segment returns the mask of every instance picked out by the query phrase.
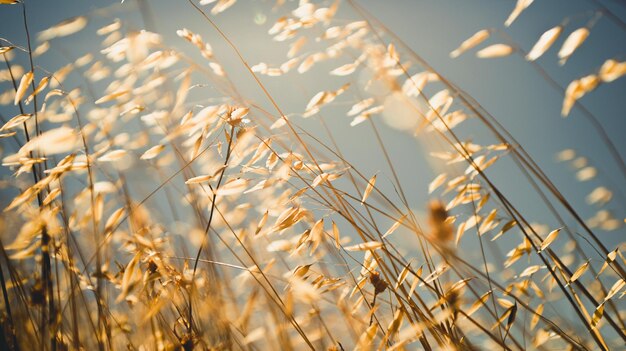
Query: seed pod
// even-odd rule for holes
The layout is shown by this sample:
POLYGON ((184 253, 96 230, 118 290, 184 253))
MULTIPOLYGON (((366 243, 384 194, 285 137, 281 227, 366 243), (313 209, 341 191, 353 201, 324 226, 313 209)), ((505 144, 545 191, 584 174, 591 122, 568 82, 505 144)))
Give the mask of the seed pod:
POLYGON ((370 276, 370 282, 374 287, 374 294, 377 295, 385 291, 388 285, 384 280, 380 278, 380 274, 377 272, 372 272, 370 276))
POLYGON ((439 201, 432 201, 429 206, 429 224, 431 228, 431 233, 433 238, 437 241, 443 243, 450 241, 453 237, 453 232, 452 227, 447 220, 448 214, 444 204, 439 201))

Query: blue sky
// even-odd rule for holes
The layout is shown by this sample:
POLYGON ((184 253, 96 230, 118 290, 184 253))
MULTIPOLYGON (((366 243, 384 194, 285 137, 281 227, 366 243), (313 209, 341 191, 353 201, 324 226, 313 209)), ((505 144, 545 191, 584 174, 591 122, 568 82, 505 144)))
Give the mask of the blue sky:
MULTIPOLYGON (((560 116, 562 96, 548 85, 532 66, 517 56, 489 60, 475 58, 473 51, 453 60, 448 53, 477 30, 490 27, 503 30, 527 51, 542 33, 567 17, 572 17, 566 33, 586 23, 587 12, 597 7, 592 0, 537 1, 508 29, 502 25, 515 3, 511 0, 422 0, 386 1, 364 0, 358 2, 375 15, 442 74, 474 97, 513 134, 584 217, 590 218, 596 210, 584 202, 585 195, 598 185, 604 184, 618 191, 624 191, 624 179, 598 136, 581 114, 575 109, 566 120, 560 116), (555 162, 555 152, 572 147, 600 170, 599 179, 584 183, 578 182, 572 170, 565 164, 555 162)), ((64 55, 53 51, 39 65, 52 70, 64 65, 65 55, 77 57, 85 52, 99 50, 94 30, 119 16, 136 29, 143 28, 142 18, 136 12, 136 2, 70 0, 48 1, 27 1, 28 21, 32 32, 36 33, 66 18, 88 13, 91 23, 83 32, 53 42, 53 46, 64 51, 64 55)), ((165 43, 196 56, 192 47, 176 36, 175 30, 185 27, 201 34, 213 47, 216 54, 246 97, 267 105, 265 98, 230 50, 203 19, 184 1, 148 0, 155 20, 156 30, 164 35, 165 43)), ((258 62, 283 63, 286 44, 270 42, 267 31, 277 14, 267 10, 273 1, 241 1, 216 18, 217 23, 241 50, 246 60, 253 64, 258 62), (261 12, 268 17, 267 23, 259 25, 253 21, 261 12)), ((592 30, 589 38, 563 68, 557 64, 556 53, 563 37, 538 62, 563 87, 572 80, 596 71, 608 57, 624 59, 626 31, 603 16, 592 30)), ((429 169, 424 149, 411 135, 393 130, 380 121, 376 121, 404 187, 416 209, 423 209, 428 198, 427 185, 435 174, 429 169)), ((363 126, 349 127, 349 118, 329 112, 325 117, 339 138, 339 146, 349 159, 365 174, 382 173, 381 179, 392 177, 381 152, 374 142, 372 131, 363 126)), ((597 116, 622 155, 626 156, 626 117, 626 78, 601 87, 580 100, 597 116)), ((311 95, 329 84, 340 84, 341 80, 317 72, 283 79, 262 78, 281 106, 288 112, 301 112, 311 95)), ((496 183, 504 189, 507 195, 535 221, 555 225, 528 184, 511 163, 504 162, 490 171, 496 183)), ((22 46, 25 42, 20 6, 1 6, 0 11, 0 36, 22 46)), ((493 140, 483 127, 469 123, 463 135, 480 144, 493 140)), ((615 0, 599 1, 622 18, 626 18, 626 6, 615 0)), ((618 218, 625 218, 624 199, 618 196, 608 206, 618 218)), ((297 122, 324 140, 322 128, 315 119, 297 122)), ((624 235, 621 231, 600 234, 609 246, 617 244, 624 235)), ((354 13, 343 3, 339 15, 354 18, 354 13)), ((14 116, 12 108, 0 107, 3 116, 14 116)), ((487 44, 503 41, 495 36, 487 44)), ((394 192, 389 185, 385 190, 394 192)))

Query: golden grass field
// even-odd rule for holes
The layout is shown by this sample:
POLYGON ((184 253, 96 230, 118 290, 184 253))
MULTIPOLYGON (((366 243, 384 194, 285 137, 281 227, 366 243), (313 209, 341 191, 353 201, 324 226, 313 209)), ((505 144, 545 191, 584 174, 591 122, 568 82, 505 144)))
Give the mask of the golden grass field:
MULTIPOLYGON (((562 191, 562 179, 554 177, 498 115, 443 73, 357 0, 259 1, 254 20, 266 41, 238 43, 219 19, 245 11, 253 2, 229 0, 178 0, 179 11, 203 24, 198 31, 181 20, 175 33, 156 30, 155 17, 163 16, 154 0, 119 1, 78 16, 54 18, 55 25, 35 32, 32 18, 45 18, 36 1, 0 0, 0 12, 16 19, 9 33, 0 33, 0 139, 2 212, 0 216, 0 350, 624 350, 626 343, 626 261, 623 255, 626 177, 622 133, 605 127, 608 118, 624 118, 617 109, 609 116, 597 113, 591 99, 615 89, 626 72, 626 60, 587 50, 599 22, 623 36, 625 21, 601 1, 589 0, 589 12, 558 17, 533 42, 517 42, 509 28, 533 26, 531 10, 546 5, 533 0, 511 0, 497 27, 463 34, 465 39, 448 48, 450 65, 512 61, 533 71, 542 85, 556 94, 542 103, 559 108, 549 119, 586 120, 588 139, 549 152, 553 163, 585 191, 583 198, 562 191), (582 54, 599 58, 600 66, 588 65, 563 85, 560 70, 582 54), (394 150, 394 139, 415 140, 416 150, 394 150), (429 178, 416 196, 410 179, 429 178), (264 47, 268 49, 257 57, 279 58, 259 61, 248 53, 264 47), (413 175, 405 166, 428 159, 414 167, 427 170, 413 175), (590 142, 602 155, 585 157, 590 142), (520 180, 506 181, 501 170, 515 174, 520 180), (134 23, 121 14, 136 15, 134 23)), ((494 89, 493 96, 507 95, 506 89, 494 89)))

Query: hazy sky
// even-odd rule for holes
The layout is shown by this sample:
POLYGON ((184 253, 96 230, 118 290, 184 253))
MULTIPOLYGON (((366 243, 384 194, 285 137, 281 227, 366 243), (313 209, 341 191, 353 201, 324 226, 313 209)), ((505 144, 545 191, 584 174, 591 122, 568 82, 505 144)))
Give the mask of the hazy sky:
MULTIPOLYGON (((527 51, 544 31, 560 23, 565 17, 573 16, 566 33, 585 24, 590 10, 596 8, 592 0, 537 1, 506 30, 502 24, 514 6, 514 0, 411 0, 395 1, 357 0, 375 15, 442 74, 473 96, 512 133, 586 219, 596 211, 584 202, 585 195, 601 183, 623 192, 625 182, 595 131, 576 109, 565 119, 560 116, 562 96, 548 85, 531 65, 518 56, 499 59, 477 59, 473 51, 453 60, 448 53, 480 28, 496 28, 503 30, 527 51), (574 148, 600 170, 599 179, 581 184, 567 165, 555 162, 555 153, 565 148, 574 148)), ((35 63, 51 70, 64 65, 64 55, 76 57, 99 48, 94 30, 117 17, 123 18, 138 30, 143 27, 142 18, 136 13, 136 1, 72 0, 45 1, 27 0, 28 22, 32 32, 36 33, 62 20, 76 15, 89 14, 90 24, 87 29, 68 38, 53 41, 52 46, 59 51, 50 53, 45 61, 35 63), (108 7, 105 12, 95 10, 108 7)), ((228 48, 211 27, 183 0, 155 0, 148 2, 155 19, 156 30, 164 35, 166 44, 197 56, 193 47, 176 36, 175 30, 186 27, 202 35, 213 47, 216 54, 245 96, 267 105, 266 100, 228 48)), ((273 1, 241 1, 216 18, 217 23, 241 50, 246 60, 252 64, 262 61, 277 64, 284 62, 287 43, 271 43, 267 31, 278 15, 268 10, 273 1)), ((563 38, 538 61, 563 87, 576 78, 596 71, 607 58, 625 58, 626 31, 603 16, 592 30, 589 38, 564 67, 558 66, 556 54, 563 38)), ((381 128, 382 135, 412 206, 422 210, 428 197, 426 189, 434 174, 426 163, 423 148, 411 135, 393 130, 377 119, 375 123, 381 128)), ((365 125, 349 128, 350 119, 343 114, 321 112, 339 139, 339 145, 348 158, 365 174, 380 172, 387 181, 391 175, 371 130, 365 125)), ((581 101, 597 116, 622 154, 626 157, 626 78, 598 88, 581 101)), ((261 77, 280 104, 288 113, 302 111, 309 98, 328 85, 339 86, 342 80, 318 72, 279 79, 261 77)), ((544 221, 546 211, 523 178, 510 162, 503 162, 491 171, 496 182, 534 221, 544 221)), ((0 36, 21 45, 25 44, 21 6, 0 6, 0 36)), ((482 127, 469 123, 465 135, 482 144, 493 141, 482 127)), ((624 195, 617 195, 609 207, 618 218, 625 218, 624 195)), ((620 1, 604 0, 600 2, 626 20, 626 6, 620 1)), ((316 135, 323 135, 323 130, 315 119, 295 120, 316 135)), ((601 234, 610 246, 618 242, 624 231, 601 234)), ((340 17, 357 18, 347 4, 341 4, 340 17)), ((0 113, 8 117, 16 114, 10 108, 0 107, 0 113)), ((504 38, 495 36, 488 43, 502 42, 504 38)), ((0 90, 8 89, 7 83, 1 83, 0 90)), ((389 185, 385 190, 394 192, 389 185)))

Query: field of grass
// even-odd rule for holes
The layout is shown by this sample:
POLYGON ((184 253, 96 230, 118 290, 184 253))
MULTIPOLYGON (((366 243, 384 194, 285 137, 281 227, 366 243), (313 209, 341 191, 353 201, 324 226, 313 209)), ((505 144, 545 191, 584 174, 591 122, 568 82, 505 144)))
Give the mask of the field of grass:
MULTIPOLYGON (((0 201, 0 350, 623 350, 626 343, 626 265, 625 257, 626 171, 623 120, 626 66, 626 7, 611 0, 581 0, 585 9, 570 14, 566 1, 509 0, 493 26, 481 24, 478 7, 490 1, 355 1, 134 0, 93 2, 82 14, 64 15, 65 9, 48 10, 43 1, 0 0, 0 201), (442 25, 461 40, 451 44, 424 20, 411 20, 412 10, 430 7, 477 7, 463 15, 465 22, 442 25), (413 33, 430 47, 446 50, 446 57, 435 61, 405 33, 413 33), (369 7, 389 7, 400 17, 392 24, 369 7), (527 114, 535 107, 546 114, 518 121, 509 117, 527 114), (532 40, 516 39, 522 28, 533 29, 532 40), (404 20, 416 28, 398 32, 404 20), (474 81, 469 90, 457 81, 474 81), (506 70, 520 78, 510 82, 506 70), (458 34, 459 27, 477 29, 458 34)), ((431 20, 442 23, 462 15, 452 15, 431 20)))

